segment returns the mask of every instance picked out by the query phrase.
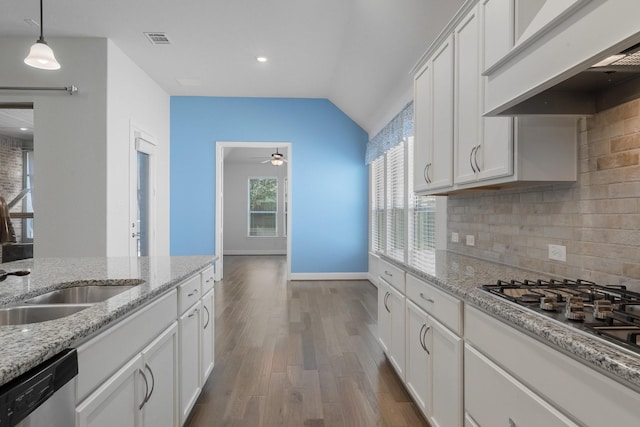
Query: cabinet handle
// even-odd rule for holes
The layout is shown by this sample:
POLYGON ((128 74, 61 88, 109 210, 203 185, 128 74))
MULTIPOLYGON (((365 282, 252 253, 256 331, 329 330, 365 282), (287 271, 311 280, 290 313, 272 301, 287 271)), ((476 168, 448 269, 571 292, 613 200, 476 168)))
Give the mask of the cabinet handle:
POLYGON ((147 401, 148 397, 149 390, 149 386, 147 378, 143 370, 139 369, 138 370, 143 379, 145 383, 145 397, 142 402, 139 406, 139 410, 142 410, 147 401))
POLYGON ((393 277, 393 274, 390 272, 386 270, 385 269, 384 274, 390 277, 393 277))
POLYGON ((509 427, 517 427, 515 422, 510 418, 509 419, 509 427))
POLYGON ((471 151, 470 154, 469 159, 471 167, 474 173, 476 173, 478 172, 474 166, 473 161, 474 152, 476 151, 477 147, 478 146, 474 146, 471 151))
POLYGON ((424 331, 422 338, 423 348, 427 355, 430 355, 430 353, 426 346, 426 336, 428 332, 431 328, 431 326, 427 326, 424 331))
POLYGON ((198 288, 195 289, 190 293, 186 295, 189 297, 193 296, 198 293, 198 289, 196 289, 198 288))
POLYGON ((478 145, 475 150, 474 161, 476 168, 477 172, 480 172, 480 168, 478 164, 477 159, 478 152, 481 147, 481 145, 478 145))
POLYGON ((206 329, 209 323, 210 319, 210 314, 208 308, 205 306, 203 306, 203 307, 207 314, 207 320, 203 328, 203 329, 207 330, 206 329))
POLYGON ((432 303, 436 302, 433 299, 429 298, 427 298, 422 292, 419 294, 421 298, 428 302, 432 303))
POLYGON ((146 403, 151 397, 154 391, 155 385, 155 378, 150 366, 146 363, 145 364, 145 368, 147 369, 151 376, 152 384, 151 389, 144 403, 146 403))
POLYGON ((191 318, 196 315, 196 312, 197 314, 199 310, 197 309, 195 309, 193 313, 192 313, 188 316, 187 317, 187 318, 191 318))
POLYGON ((208 283, 212 281, 213 279, 213 277, 211 277, 204 282, 207 283, 208 283))
POLYGON ((426 346, 423 340, 423 331, 426 327, 426 324, 423 324, 420 330, 419 335, 419 341, 422 348, 426 351, 426 346))
POLYGON ((430 183, 428 176, 428 171, 430 164, 426 164, 424 169, 423 172, 423 176, 424 178, 426 183, 430 183))
POLYGON ((390 314, 391 312, 387 304, 388 297, 391 295, 389 292, 386 292, 384 299, 384 305, 386 309, 390 314))

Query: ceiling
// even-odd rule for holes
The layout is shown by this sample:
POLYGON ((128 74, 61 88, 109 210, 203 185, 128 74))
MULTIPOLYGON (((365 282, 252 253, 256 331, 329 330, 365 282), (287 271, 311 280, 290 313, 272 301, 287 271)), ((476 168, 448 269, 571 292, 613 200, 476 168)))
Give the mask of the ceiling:
MULTIPOLYGON (((55 37, 104 37, 110 39, 170 95, 260 97, 327 98, 369 132, 377 130, 374 118, 382 106, 410 91, 412 79, 408 72, 462 4, 463 0, 122 0, 97 1, 76 0, 44 0, 44 36, 55 52, 55 37), (164 32, 170 41, 169 45, 152 45, 143 32, 164 32), (269 58, 267 63, 258 63, 255 58, 261 54, 269 58)), ((33 36, 35 42, 39 32, 38 26, 24 20, 39 22, 39 2, 35 0, 3 0, 0 22, 0 36, 14 35, 33 36)))
POLYGON ((13 108, 3 108, 0 104, 0 135, 2 135, 23 140, 33 140, 33 110, 24 108, 19 109, 13 108))
POLYGON ((286 159, 288 159, 288 150, 285 146, 281 147, 274 145, 273 147, 269 146, 269 143, 263 143, 266 147, 224 147, 224 159, 225 163, 254 163, 259 164, 264 162, 266 163, 271 160, 271 155, 277 151, 286 159))

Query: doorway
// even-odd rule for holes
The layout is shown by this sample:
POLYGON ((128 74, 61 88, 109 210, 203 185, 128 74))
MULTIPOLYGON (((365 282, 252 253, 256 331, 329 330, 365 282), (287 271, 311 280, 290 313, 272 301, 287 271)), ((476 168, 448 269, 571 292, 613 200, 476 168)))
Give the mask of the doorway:
POLYGON ((156 145, 154 137, 133 126, 132 125, 130 168, 130 221, 131 227, 130 256, 135 257, 155 255, 155 238, 156 222, 155 218, 156 206, 156 180, 155 149, 156 145))
POLYGON ((215 267, 217 281, 223 279, 223 260, 225 255, 273 255, 285 253, 286 258, 286 275, 288 280, 291 270, 290 252, 291 244, 291 195, 292 191, 291 172, 292 163, 291 142, 216 142, 216 188, 215 253, 218 258, 215 267), (252 202, 251 193, 252 184, 254 189, 260 186, 259 196, 255 194, 252 202), (273 201, 265 203, 265 188, 268 189, 266 199, 277 197, 277 206, 273 201), (283 162, 273 161, 275 152, 277 156, 282 156, 283 162), (225 216, 225 206, 228 213, 225 216), (262 231, 257 232, 258 226, 262 231), (231 206, 233 213, 229 213, 231 206), (233 236, 227 234, 233 232, 233 236))

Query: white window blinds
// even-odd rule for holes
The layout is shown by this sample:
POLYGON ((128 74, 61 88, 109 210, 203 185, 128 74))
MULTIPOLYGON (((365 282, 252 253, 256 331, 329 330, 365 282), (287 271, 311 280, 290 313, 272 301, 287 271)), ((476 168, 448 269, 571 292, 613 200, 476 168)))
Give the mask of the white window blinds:
POLYGON ((375 160, 370 164, 371 170, 371 249, 375 253, 383 253, 385 248, 385 207, 385 181, 384 177, 385 161, 384 156, 375 160))
POLYGON ((387 224, 386 233, 387 247, 386 254, 390 257, 404 263, 405 237, 405 207, 406 203, 405 192, 405 141, 387 152, 386 157, 387 162, 386 175, 387 192, 386 196, 386 220, 387 224))

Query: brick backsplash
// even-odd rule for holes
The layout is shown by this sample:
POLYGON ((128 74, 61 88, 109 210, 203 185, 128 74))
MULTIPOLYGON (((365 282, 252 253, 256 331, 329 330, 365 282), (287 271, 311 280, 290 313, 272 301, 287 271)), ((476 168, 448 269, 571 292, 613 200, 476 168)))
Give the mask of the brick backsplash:
POLYGON ((640 98, 579 121, 578 178, 575 183, 566 183, 537 187, 484 192, 448 196, 448 233, 459 232, 460 243, 447 242, 449 250, 536 271, 571 278, 582 278, 606 284, 624 284, 640 292, 640 98), (567 262, 548 260, 548 244, 566 245, 567 262), (466 234, 475 234, 475 247, 464 245, 466 234))
MULTIPOLYGON (((5 200, 8 203, 19 194, 23 187, 22 181, 23 177, 23 168, 22 147, 25 141, 9 137, 0 135, 0 194, 5 200)), ((17 241, 21 241, 21 220, 17 219, 12 219, 13 226, 17 237, 17 241)), ((19 212, 22 208, 21 202, 12 209, 13 212, 19 212)))

